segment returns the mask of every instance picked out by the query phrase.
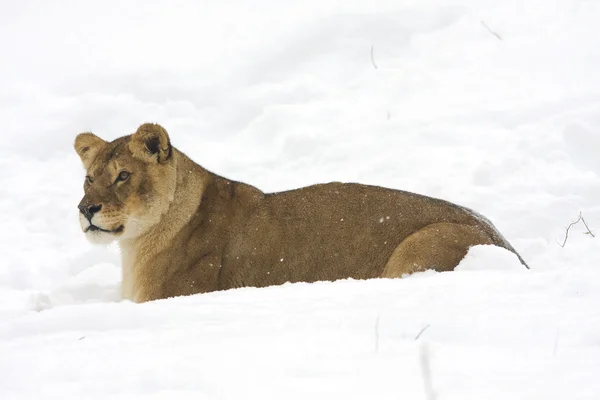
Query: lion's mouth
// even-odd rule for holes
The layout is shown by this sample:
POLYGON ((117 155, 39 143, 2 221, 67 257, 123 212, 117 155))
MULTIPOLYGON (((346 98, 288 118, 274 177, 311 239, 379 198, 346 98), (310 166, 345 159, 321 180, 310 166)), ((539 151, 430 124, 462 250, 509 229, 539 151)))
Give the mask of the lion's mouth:
POLYGON ((92 224, 91 224, 86 228, 85 233, 89 231, 94 232, 99 231, 107 233, 117 234, 123 232, 124 228, 123 224, 117 228, 113 230, 108 230, 104 229, 92 224))

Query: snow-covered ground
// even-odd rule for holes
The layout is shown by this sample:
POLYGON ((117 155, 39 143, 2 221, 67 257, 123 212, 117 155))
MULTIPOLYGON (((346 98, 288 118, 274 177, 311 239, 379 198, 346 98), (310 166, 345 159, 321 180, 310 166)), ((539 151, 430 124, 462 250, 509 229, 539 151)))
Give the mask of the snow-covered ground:
POLYGON ((600 399, 600 237, 592 237, 581 222, 573 226, 564 247, 565 227, 582 213, 593 234, 600 232, 600 3, 594 0, 427 0, 359 1, 340 0, 240 1, 35 1, 0 3, 0 251, 0 399, 241 399, 600 399), (406 279, 287 285, 263 289, 250 288, 139 304, 118 301, 120 265, 117 247, 91 247, 80 232, 76 207, 82 194, 83 170, 71 144, 77 132, 90 130, 108 140, 130 133, 145 121, 159 122, 169 130, 173 144, 210 170, 271 192, 330 180, 353 181, 409 190, 443 198, 474 208, 491 219, 531 265, 526 272, 508 252, 486 246, 475 247, 454 273, 421 273, 406 279))

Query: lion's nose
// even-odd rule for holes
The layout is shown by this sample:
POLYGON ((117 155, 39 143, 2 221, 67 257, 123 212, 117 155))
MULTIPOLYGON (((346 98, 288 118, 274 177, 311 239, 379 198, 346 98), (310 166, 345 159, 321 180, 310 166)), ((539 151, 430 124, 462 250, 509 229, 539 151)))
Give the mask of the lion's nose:
POLYGON ((100 205, 94 205, 90 206, 81 204, 78 207, 81 213, 89 220, 91 220, 94 214, 101 210, 102 206, 100 205))

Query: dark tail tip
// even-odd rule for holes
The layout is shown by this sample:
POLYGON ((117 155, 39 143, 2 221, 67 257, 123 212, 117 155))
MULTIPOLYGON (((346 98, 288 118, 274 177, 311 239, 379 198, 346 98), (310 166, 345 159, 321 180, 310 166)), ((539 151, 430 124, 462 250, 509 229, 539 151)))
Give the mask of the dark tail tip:
POLYGON ((518 258, 522 265, 525 266, 526 269, 530 269, 530 267, 528 265, 520 255, 521 254, 518 254, 515 250, 514 253, 518 258))

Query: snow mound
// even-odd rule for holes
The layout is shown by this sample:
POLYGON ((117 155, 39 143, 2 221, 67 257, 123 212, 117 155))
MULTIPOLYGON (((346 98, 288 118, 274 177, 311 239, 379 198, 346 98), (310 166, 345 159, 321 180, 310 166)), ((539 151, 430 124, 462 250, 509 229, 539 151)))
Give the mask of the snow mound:
POLYGON ((501 247, 490 245, 479 245, 471 247, 467 254, 455 269, 455 271, 486 271, 490 270, 499 271, 526 271, 525 267, 520 262, 515 254, 501 247))

